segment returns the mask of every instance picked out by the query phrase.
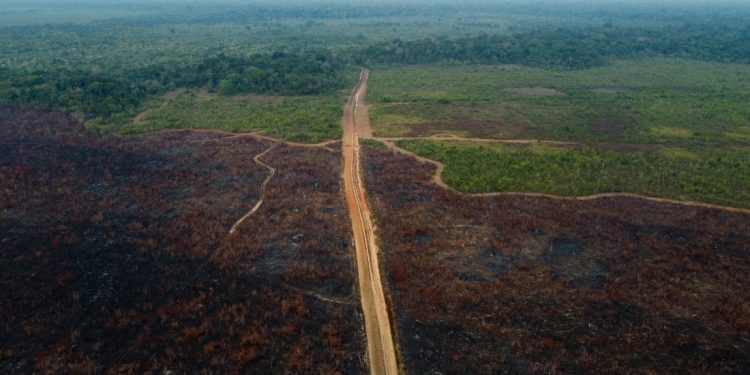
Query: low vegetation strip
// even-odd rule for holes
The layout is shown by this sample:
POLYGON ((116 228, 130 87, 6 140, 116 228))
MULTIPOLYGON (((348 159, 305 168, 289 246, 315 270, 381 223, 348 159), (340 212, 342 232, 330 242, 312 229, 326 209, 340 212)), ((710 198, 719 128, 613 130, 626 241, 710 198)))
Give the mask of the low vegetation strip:
POLYGON ((467 193, 510 192, 525 192, 544 193, 568 196, 577 196, 615 192, 633 193, 666 198, 691 200, 743 208, 750 208, 750 194, 746 188, 750 183, 750 150, 745 148, 717 150, 689 151, 676 148, 657 148, 646 151, 621 152, 589 147, 566 147, 543 145, 531 145, 479 144, 463 142, 399 141, 398 145, 423 157, 439 161, 445 164, 443 179, 450 186, 467 193))
POLYGON ((750 110, 746 104, 750 95, 750 66, 737 64, 728 64, 669 58, 634 58, 616 61, 606 66, 572 71, 502 65, 488 66, 447 66, 431 65, 379 69, 374 75, 369 96, 374 104, 371 113, 375 135, 380 137, 423 136, 442 134, 499 139, 534 138, 586 142, 619 142, 661 144, 678 142, 686 146, 747 143, 750 126, 750 110), (558 92, 558 95, 533 95, 558 92))
POLYGON ((335 96, 309 96, 287 97, 251 96, 238 96, 230 97, 213 95, 189 90, 172 98, 165 98, 163 103, 153 102, 138 121, 121 129, 126 133, 137 133, 165 129, 187 128, 192 129, 217 129, 235 132, 261 131, 270 136, 286 140, 311 143, 340 138, 341 130, 339 125, 342 102, 335 96))
POLYGON ((390 374, 398 374, 398 366, 388 310, 381 280, 377 245, 364 185, 361 179, 359 134, 357 129, 369 127, 356 124, 360 121, 367 121, 367 116, 361 116, 363 107, 362 99, 366 90, 369 71, 363 68, 360 76, 360 80, 352 92, 345 107, 342 122, 344 136, 342 146, 344 153, 344 170, 343 177, 345 198, 350 215, 356 252, 361 301, 366 333, 370 371, 371 375, 390 374))

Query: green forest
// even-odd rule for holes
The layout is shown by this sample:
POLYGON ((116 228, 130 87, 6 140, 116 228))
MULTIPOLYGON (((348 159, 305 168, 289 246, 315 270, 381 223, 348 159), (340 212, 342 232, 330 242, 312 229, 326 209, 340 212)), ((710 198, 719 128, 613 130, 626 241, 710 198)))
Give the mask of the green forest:
POLYGON ((23 71, 3 70, 0 85, 2 96, 1 106, 29 106, 56 109, 92 117, 121 119, 135 114, 149 97, 177 88, 202 88, 228 95, 248 93, 278 95, 315 95, 332 93, 347 84, 343 77, 344 70, 339 61, 325 51, 294 53, 278 52, 271 54, 258 54, 247 57, 232 57, 221 54, 196 61, 176 64, 164 64, 131 70, 100 72, 65 69, 61 70, 23 71))
MULTIPOLYGON (((133 15, 131 8, 118 8, 118 16, 79 23, 67 22, 49 25, 29 24, 3 26, 0 39, 0 106, 55 109, 89 120, 95 119, 120 126, 138 114, 148 99, 179 88, 204 89, 224 95, 251 94, 295 96, 331 94, 350 84, 344 77, 363 66, 439 63, 470 64, 515 64, 565 70, 607 65, 617 59, 650 56, 683 57, 708 61, 750 63, 750 28, 743 13, 731 8, 720 8, 698 22, 693 16, 701 10, 690 8, 670 15, 671 22, 665 22, 658 8, 644 15, 627 8, 583 8, 575 13, 568 9, 552 22, 547 15, 555 10, 517 4, 462 8, 419 6, 375 7, 364 6, 310 7, 244 7, 237 4, 209 11, 195 4, 188 8, 162 4, 133 15), (383 22, 384 17, 391 19, 390 29, 383 22)), ((14 15, 12 6, 6 13, 14 15)))
POLYGON ((683 57, 709 61, 750 63, 750 26, 744 25, 729 28, 725 25, 686 24, 686 25, 651 28, 625 28, 608 25, 582 28, 563 28, 508 35, 483 35, 475 37, 454 39, 446 38, 428 38, 411 41, 396 40, 375 44, 364 49, 358 61, 362 63, 385 63, 420 64, 444 61, 455 61, 478 64, 513 64, 564 69, 577 69, 604 65, 615 58, 649 56, 683 57))

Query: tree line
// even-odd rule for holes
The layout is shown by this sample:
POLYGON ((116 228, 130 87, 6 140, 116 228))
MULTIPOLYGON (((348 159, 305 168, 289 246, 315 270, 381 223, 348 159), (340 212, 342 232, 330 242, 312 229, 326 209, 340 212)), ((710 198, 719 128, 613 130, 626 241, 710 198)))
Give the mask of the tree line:
POLYGON ((183 61, 161 62, 138 68, 114 67, 46 68, 0 67, 0 107, 33 107, 60 110, 117 123, 134 115, 148 98, 176 88, 200 88, 231 95, 247 93, 277 95, 313 95, 330 94, 351 84, 345 80, 345 73, 359 66, 382 64, 421 64, 447 61, 472 64, 515 64, 560 69, 578 69, 604 65, 612 59, 649 55, 680 57, 723 62, 750 63, 750 25, 688 24, 653 28, 614 27, 610 25, 582 28, 562 28, 539 30, 508 35, 482 35, 452 39, 445 37, 377 42, 364 47, 345 50, 317 48, 281 51, 241 56, 217 53, 183 61))
POLYGON ((179 87, 203 88, 229 95, 247 93, 278 95, 316 95, 330 93, 346 85, 343 78, 343 63, 326 50, 299 52, 278 52, 270 54, 256 54, 248 57, 219 54, 194 61, 160 64, 138 69, 112 69, 105 71, 67 68, 29 71, 5 69, 0 71, 0 106, 14 107, 18 106, 56 109, 100 118, 121 117, 134 114, 147 98, 179 87))
POLYGON ((425 38, 411 41, 395 40, 373 44, 363 49, 358 57, 360 63, 401 64, 419 64, 446 61, 487 64, 515 64, 551 68, 578 69, 604 65, 613 58, 635 57, 641 55, 655 55, 692 58, 710 61, 742 63, 750 63, 750 26, 700 25, 687 25, 658 28, 623 28, 605 25, 593 27, 539 30, 511 35, 484 35, 454 39, 442 38, 425 38))

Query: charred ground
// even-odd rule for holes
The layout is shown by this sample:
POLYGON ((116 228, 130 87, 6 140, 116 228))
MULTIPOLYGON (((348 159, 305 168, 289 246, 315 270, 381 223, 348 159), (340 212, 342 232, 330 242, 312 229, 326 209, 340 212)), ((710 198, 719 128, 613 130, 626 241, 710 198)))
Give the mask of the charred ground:
POLYGON ((386 150, 364 147, 365 174, 382 245, 386 277, 402 356, 408 373, 492 373, 505 371, 518 373, 645 372, 722 372, 743 373, 750 370, 747 354, 750 350, 750 296, 746 287, 750 273, 750 219, 745 215, 623 198, 612 198, 589 201, 562 201, 524 196, 474 197, 459 195, 440 188, 430 182, 434 167, 386 150))
POLYGON ((168 370, 184 372, 270 370, 283 373, 319 370, 329 373, 364 372, 365 352, 346 209, 340 195, 340 163, 339 148, 301 148, 279 145, 263 158, 277 169, 260 210, 229 237, 228 228, 258 200, 260 186, 268 172, 252 159, 273 144, 248 137, 231 138, 212 132, 170 132, 132 137, 94 137, 85 134, 77 121, 60 115, 29 110, 2 110, 0 129, 0 195, 0 270, 0 315, 3 321, 0 345, 0 368, 3 372, 152 373, 168 370))

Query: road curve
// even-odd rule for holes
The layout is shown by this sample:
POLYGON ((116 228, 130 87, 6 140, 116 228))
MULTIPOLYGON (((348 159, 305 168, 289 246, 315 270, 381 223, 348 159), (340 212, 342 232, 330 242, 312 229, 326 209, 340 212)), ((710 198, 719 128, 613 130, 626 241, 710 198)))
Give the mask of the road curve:
POLYGON ((378 252, 365 191, 361 176, 358 131, 357 121, 368 121, 357 116, 358 108, 363 108, 362 97, 366 89, 369 72, 363 68, 359 81, 353 90, 344 109, 342 146, 344 158, 344 168, 343 175, 345 196, 352 224, 355 243, 359 285, 367 339, 368 354, 371 374, 398 374, 398 368, 389 316, 381 281, 378 259, 378 252))

